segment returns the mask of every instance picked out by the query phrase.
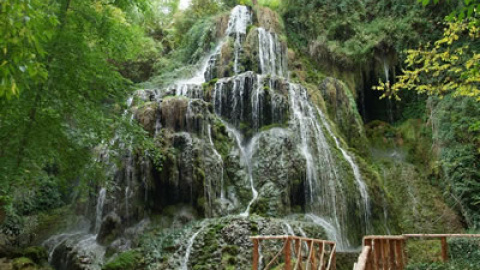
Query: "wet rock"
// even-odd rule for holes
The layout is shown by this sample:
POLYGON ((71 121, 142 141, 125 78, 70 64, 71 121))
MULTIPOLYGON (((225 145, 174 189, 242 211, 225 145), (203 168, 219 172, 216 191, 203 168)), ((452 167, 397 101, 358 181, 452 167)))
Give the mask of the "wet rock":
POLYGON ((335 123, 347 140, 348 144, 357 148, 358 149, 365 149, 364 145, 367 145, 367 141, 362 119, 359 114, 353 95, 344 83, 334 78, 328 77, 320 84, 319 88, 327 106, 327 110, 330 117, 335 123))
POLYGON ((34 262, 28 258, 24 257, 19 257, 21 258, 14 259, 12 264, 13 266, 13 270, 36 270, 37 268, 34 262))
POLYGON ((258 25, 268 31, 280 34, 283 32, 283 28, 281 23, 281 19, 279 15, 275 12, 268 8, 264 7, 258 7, 258 9, 255 17, 258 22, 258 25))
POLYGON ((158 107, 157 103, 147 103, 138 109, 136 113, 136 117, 145 130, 149 132, 152 136, 154 134, 157 115, 157 107, 158 107))
POLYGON ((114 212, 111 212, 105 216, 102 222, 102 224, 99 232, 97 238, 98 243, 106 244, 113 241, 116 237, 120 234, 122 226, 122 221, 120 217, 114 212))
POLYGON ((23 252, 24 257, 26 257, 30 259, 36 263, 39 264, 48 260, 48 255, 47 251, 44 247, 38 246, 33 246, 25 249, 23 252))

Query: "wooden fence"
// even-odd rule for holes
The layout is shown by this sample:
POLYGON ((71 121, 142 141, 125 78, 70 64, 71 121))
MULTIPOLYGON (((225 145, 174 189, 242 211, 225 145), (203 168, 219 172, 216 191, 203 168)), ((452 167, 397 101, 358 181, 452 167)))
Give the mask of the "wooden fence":
POLYGON ((449 260, 448 251, 447 238, 480 238, 480 234, 405 234, 400 236, 364 236, 362 251, 357 262, 354 266, 354 270, 403 270, 408 263, 406 251, 406 243, 408 239, 437 239, 441 241, 441 254, 443 263, 449 260))
POLYGON ((336 270, 336 243, 332 241, 314 239, 295 236, 255 236, 250 238, 253 242, 253 270, 259 270, 259 263, 260 255, 259 248, 263 241, 283 241, 283 246, 265 265, 261 270, 267 270, 284 263, 284 270, 298 270, 302 269, 309 270, 336 270), (305 246, 305 252, 303 252, 302 244, 305 246))

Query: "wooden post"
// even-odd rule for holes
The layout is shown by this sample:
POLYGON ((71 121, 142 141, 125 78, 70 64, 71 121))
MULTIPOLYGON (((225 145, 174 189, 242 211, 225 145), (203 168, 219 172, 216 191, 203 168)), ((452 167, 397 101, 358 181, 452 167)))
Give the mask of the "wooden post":
POLYGON ((404 240, 396 240, 395 242, 395 246, 396 268, 399 270, 403 270, 404 268, 403 262, 403 258, 402 241, 404 240))
POLYGON ((291 252, 290 248, 291 246, 291 242, 290 238, 287 238, 286 240, 286 244, 284 249, 285 261, 285 270, 291 270, 291 252))
POLYGON ((329 269, 334 270, 336 270, 336 250, 332 248, 331 251, 332 253, 333 251, 333 254, 331 262, 331 268, 329 269))
POLYGON ((253 239, 253 270, 258 270, 259 256, 259 246, 258 239, 253 239))
POLYGON ((376 270, 380 270, 380 258, 382 250, 381 250, 382 248, 379 240, 377 239, 373 239, 375 240, 372 240, 374 251, 373 249, 374 263, 374 269, 376 270))
POLYGON ((389 269, 396 269, 395 256, 395 241, 397 240, 392 239, 387 241, 389 241, 389 269))
MULTIPOLYGON (((301 250, 301 244, 299 239, 295 239, 295 251, 296 253, 298 252, 296 251, 301 250)), ((295 254, 297 255, 299 254, 297 254, 295 254)))
POLYGON ((388 240, 384 239, 381 239, 382 247, 382 260, 381 258, 382 265, 382 269, 385 270, 389 270, 388 265, 388 259, 389 251, 388 240))
POLYGON ((372 258, 374 257, 372 247, 373 239, 364 239, 364 245, 365 247, 368 246, 370 247, 370 251, 367 257, 366 264, 366 269, 368 270, 372 270, 373 268, 372 262, 373 262, 372 258))
POLYGON ((312 256, 311 257, 312 269, 318 270, 316 269, 318 269, 316 257, 316 251, 315 244, 312 240, 311 248, 311 252, 312 256))
POLYGON ((319 246, 319 255, 320 253, 319 262, 319 268, 320 270, 324 270, 325 268, 324 264, 325 248, 325 242, 321 242, 323 243, 319 246))
POLYGON ((441 240, 442 261, 444 262, 444 263, 448 261, 449 257, 448 259, 448 247, 446 239, 446 237, 442 237, 441 240))
POLYGON ((408 256, 407 249, 406 240, 405 238, 402 242, 403 259, 403 264, 405 268, 408 264, 408 256))

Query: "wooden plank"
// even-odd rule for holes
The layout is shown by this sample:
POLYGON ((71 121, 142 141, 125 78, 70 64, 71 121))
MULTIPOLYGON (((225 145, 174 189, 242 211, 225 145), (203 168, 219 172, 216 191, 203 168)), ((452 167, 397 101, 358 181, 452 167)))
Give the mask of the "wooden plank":
POLYGON ((370 270, 372 270, 373 266, 373 254, 372 249, 373 243, 373 239, 364 239, 364 248, 366 247, 370 247, 370 252, 369 250, 368 256, 366 259, 366 264, 365 269, 370 270))
POLYGON ((364 239, 403 239, 405 238, 404 235, 399 235, 395 236, 389 235, 368 235, 370 236, 365 236, 364 239))
POLYGON ((284 248, 285 264, 285 270, 291 270, 291 249, 290 251, 291 245, 291 240, 292 239, 288 238, 284 241, 286 241, 286 244, 284 248))
POLYGON ((297 270, 302 268, 301 265, 301 256, 302 252, 301 247, 301 240, 299 239, 295 239, 295 248, 297 257, 296 260, 297 260, 295 266, 294 265, 294 270, 297 270))
POLYGON ((397 240, 391 239, 389 241, 388 239, 389 245, 389 269, 396 269, 395 260, 395 243, 393 243, 397 240))
POLYGON ((448 261, 449 257, 448 259, 448 247, 446 237, 442 237, 444 238, 441 238, 442 260, 444 263, 448 261))
POLYGON ((280 235, 282 236, 277 235, 273 235, 271 236, 251 236, 250 239, 271 240, 279 240, 289 238, 294 240, 311 241, 318 243, 324 242, 332 245, 336 243, 333 241, 317 239, 303 237, 287 235, 280 235))
POLYGON ((370 256, 371 250, 371 246, 364 246, 354 269, 355 270, 363 270, 367 269, 367 265, 368 259, 370 256))
POLYGON ((331 251, 332 253, 330 263, 331 263, 331 267, 329 267, 329 269, 334 270, 336 270, 336 251, 334 247, 331 251))
POLYGON ((407 252, 406 239, 403 240, 401 246, 402 244, 403 258, 403 264, 405 268, 408 264, 408 256, 407 252))
POLYGON ((374 270, 380 270, 380 258, 382 250, 380 249, 382 248, 379 240, 373 240, 372 238, 373 248, 373 254, 374 260, 373 258, 374 264, 374 270))
POLYGON ((382 249, 381 258, 382 270, 389 270, 388 267, 388 262, 387 264, 388 258, 388 239, 384 239, 380 239, 379 240, 381 243, 382 249))
POLYGON ((317 255, 316 248, 316 247, 312 241, 311 253, 312 251, 313 256, 311 257, 312 269, 316 270, 318 269, 317 262, 317 258, 316 253, 317 255))
POLYGON ((403 261, 404 260, 403 255, 402 244, 403 240, 397 240, 395 243, 395 249, 396 265, 396 269, 401 270, 405 269, 404 268, 403 261))
POLYGON ((313 241, 307 241, 306 245, 307 247, 307 251, 306 249, 307 255, 306 253, 307 257, 305 263, 305 268, 308 269, 310 268, 308 267, 309 265, 311 269, 311 263, 313 252, 313 241))
POLYGON ((258 270, 259 256, 259 246, 258 239, 253 239, 253 265, 252 269, 254 270, 258 270))
POLYGON ((319 248, 320 257, 319 262, 319 270, 324 270, 325 268, 324 258, 325 256, 325 243, 322 243, 319 248))
POLYGON ((445 238, 443 237, 450 238, 480 238, 480 234, 404 234, 403 236, 407 238, 445 238))

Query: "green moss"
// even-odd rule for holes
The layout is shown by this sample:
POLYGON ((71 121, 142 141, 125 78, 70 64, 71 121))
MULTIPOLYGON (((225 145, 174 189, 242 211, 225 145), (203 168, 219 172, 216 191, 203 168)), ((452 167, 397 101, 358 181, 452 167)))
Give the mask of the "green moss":
POLYGON ((142 258, 141 254, 138 251, 132 250, 120 254, 113 260, 102 267, 102 270, 131 270, 135 269, 139 265, 142 258))
POLYGON ((36 264, 29 258, 25 257, 22 257, 14 259, 12 264, 14 270, 32 270, 37 269, 36 264))
POLYGON ((34 262, 39 264, 48 260, 48 255, 47 251, 44 247, 38 246, 27 247, 23 252, 23 256, 29 258, 34 261, 34 262))

